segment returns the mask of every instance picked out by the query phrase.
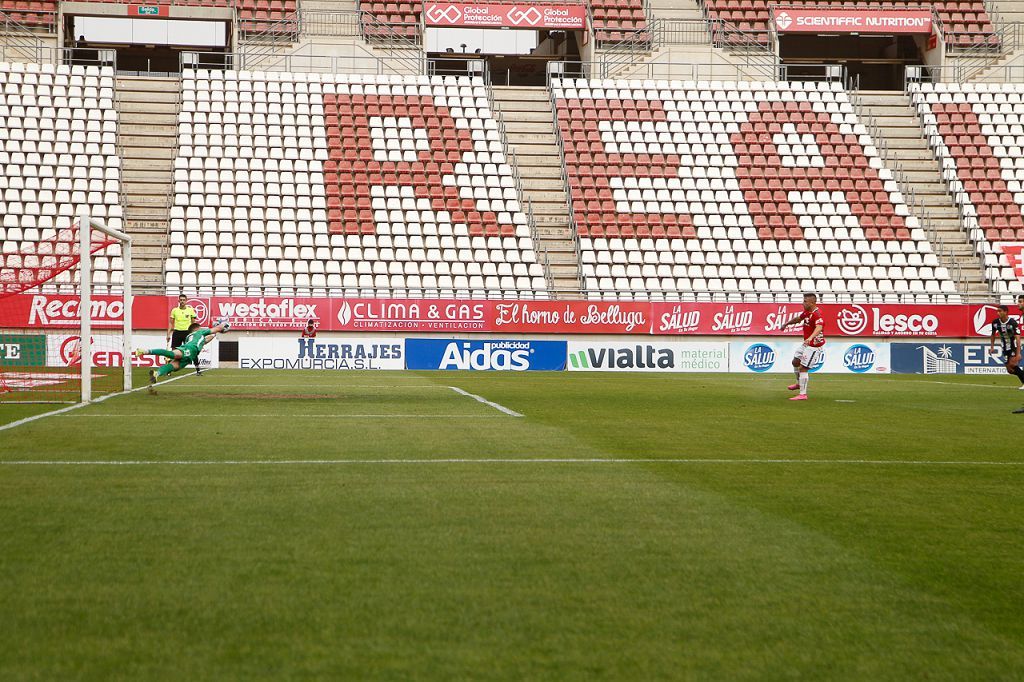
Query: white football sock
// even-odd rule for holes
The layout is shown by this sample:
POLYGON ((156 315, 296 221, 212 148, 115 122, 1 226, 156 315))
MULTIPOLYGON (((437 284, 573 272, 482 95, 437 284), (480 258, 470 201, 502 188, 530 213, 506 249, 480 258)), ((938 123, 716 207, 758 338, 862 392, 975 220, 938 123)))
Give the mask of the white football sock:
POLYGON ((799 383, 801 377, 801 373, 799 369, 800 368, 794 368, 795 378, 796 376, 797 383, 799 383))
POLYGON ((805 372, 801 372, 798 380, 799 386, 799 393, 802 395, 806 395, 808 386, 809 377, 809 373, 805 372))

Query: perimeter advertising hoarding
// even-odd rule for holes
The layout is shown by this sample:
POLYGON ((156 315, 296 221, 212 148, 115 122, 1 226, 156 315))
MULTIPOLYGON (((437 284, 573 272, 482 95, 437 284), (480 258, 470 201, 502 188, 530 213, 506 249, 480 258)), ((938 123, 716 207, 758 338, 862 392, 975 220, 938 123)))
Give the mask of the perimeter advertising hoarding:
POLYGON ((892 371, 896 373, 919 374, 985 374, 1006 375, 1003 360, 988 353, 989 343, 892 343, 892 371))
POLYGON ((653 372, 729 372, 729 346, 727 342, 707 343, 648 340, 638 339, 634 341, 608 342, 569 341, 567 370, 572 371, 653 372))
MULTIPOLYGON (((811 372, 834 373, 877 374, 890 373, 890 343, 833 341, 825 344, 822 362, 811 368, 811 372)), ((730 368, 732 372, 775 373, 793 373, 792 358, 802 342, 776 339, 763 339, 754 341, 732 342, 730 349, 730 368)))
POLYGON ((563 371, 566 366, 567 343, 562 341, 499 340, 438 339, 411 338, 405 340, 406 358, 406 368, 412 370, 485 370, 508 371, 563 371))
POLYGON ((318 338, 243 337, 239 337, 239 368, 244 369, 379 370, 401 370, 405 368, 403 339, 391 339, 364 337, 331 338, 322 336, 318 338))
POLYGON ((0 367, 9 366, 45 366, 47 357, 47 343, 45 335, 0 334, 0 367))
MULTIPOLYGON (((576 335, 581 334, 683 336, 793 336, 794 329, 782 330, 782 323, 802 310, 800 304, 728 303, 682 303, 627 301, 460 300, 454 299, 352 299, 317 297, 191 297, 188 302, 196 309, 199 322, 206 325, 225 318, 239 331, 300 331, 311 318, 323 332, 474 333, 526 335, 576 335)), ((994 306, 891 304, 822 304, 821 308, 827 337, 926 337, 961 338, 989 335, 985 325, 996 315, 994 306)), ((25 294, 9 297, 0 311, 0 328, 75 328, 78 324, 78 299, 67 296, 25 294)), ((173 296, 139 296, 133 303, 134 329, 167 329, 169 311, 177 302, 173 296)), ((90 313, 95 329, 120 327, 124 307, 117 298, 106 296, 94 300, 90 313)))
MULTIPOLYGON (((81 337, 76 334, 52 334, 47 337, 47 366, 65 367, 79 364, 81 345, 81 337)), ((96 334, 92 337, 92 364, 96 367, 120 367, 124 365, 123 359, 122 336, 111 334, 96 334)), ((215 338, 204 346, 199 359, 199 367, 203 369, 219 367, 219 339, 215 338)), ((132 334, 132 346, 145 349, 166 348, 168 344, 165 336, 149 334, 132 334)), ((138 358, 132 355, 131 360, 133 367, 158 367, 168 362, 164 357, 148 355, 138 358)))

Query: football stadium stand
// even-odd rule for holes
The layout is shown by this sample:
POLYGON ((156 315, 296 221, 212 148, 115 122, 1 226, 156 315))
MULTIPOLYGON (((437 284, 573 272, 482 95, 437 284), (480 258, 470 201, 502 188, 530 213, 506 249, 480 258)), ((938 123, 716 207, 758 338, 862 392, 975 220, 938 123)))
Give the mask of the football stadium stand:
POLYGON ((439 295, 531 297, 547 295, 544 269, 537 258, 530 226, 483 80, 469 77, 338 76, 198 70, 185 72, 183 80, 166 284, 171 291, 182 287, 226 293, 291 290, 300 294, 439 295))
MULTIPOLYGON (((0 104, 0 139, 3 145, 0 155, 3 173, 0 177, 2 226, 0 230, 0 245, 7 256, 6 267, 13 267, 12 254, 20 254, 19 268, 47 267, 46 259, 59 254, 58 234, 66 234, 80 206, 88 206, 92 216, 102 219, 110 226, 121 230, 122 217, 119 156, 117 151, 118 119, 114 103, 114 70, 77 66, 0 63, 0 86, 4 90, 0 104)), ((119 247, 113 246, 94 261, 94 280, 98 293, 104 293, 121 278, 119 247)), ((57 283, 70 286, 69 273, 58 277, 57 283)))
MULTIPOLYGON (((961 55, 897 92, 859 92, 836 71, 820 72, 824 80, 797 80, 764 48, 749 53, 713 40, 722 26, 767 42, 770 3, 757 0, 595 0, 588 4, 591 21, 586 60, 552 73, 548 86, 492 86, 486 69, 441 76, 452 65, 423 52, 419 3, 264 0, 176 0, 170 4, 235 8, 243 40, 315 14, 320 28, 298 42, 237 48, 223 63, 248 70, 229 70, 182 54, 183 73, 139 74, 136 67, 45 63, 79 59, 75 49, 51 50, 58 2, 0 0, 0 8, 20 26, 7 56, 27 60, 0 63, 1 246, 5 264, 42 268, 81 206, 136 238, 133 269, 143 292, 188 290, 196 293, 525 298, 574 297, 675 300, 788 300, 802 290, 816 290, 827 300, 953 302, 980 295, 1009 296, 1024 291, 1024 85, 962 82, 971 76, 1015 81, 1016 24, 999 24, 1023 3, 958 2, 922 2, 941 17, 947 48, 961 55), (675 64, 659 46, 678 28, 680 55, 715 57, 713 64, 675 64), (379 42, 380 37, 404 40, 401 64, 379 42), (45 45, 24 41, 24 27, 48 31, 45 45)), ((99 292, 118 285, 120 259, 113 247, 95 261, 99 292)))
POLYGON ((891 171, 885 167, 840 83, 732 82, 655 82, 566 79, 552 84, 586 288, 592 294, 632 296, 637 291, 662 296, 746 292, 750 295, 789 295, 810 288, 826 294, 910 294, 940 298, 957 293, 954 284, 938 260, 917 217, 911 215, 891 171))
POLYGON ((960 208, 962 222, 985 265, 985 275, 996 293, 1024 293, 1021 281, 1021 251, 1024 246, 1024 220, 1021 215, 1024 204, 1024 129, 1021 124, 1024 113, 1024 86, 1017 84, 925 84, 911 84, 912 98, 922 118, 926 134, 942 166, 944 179, 960 208))

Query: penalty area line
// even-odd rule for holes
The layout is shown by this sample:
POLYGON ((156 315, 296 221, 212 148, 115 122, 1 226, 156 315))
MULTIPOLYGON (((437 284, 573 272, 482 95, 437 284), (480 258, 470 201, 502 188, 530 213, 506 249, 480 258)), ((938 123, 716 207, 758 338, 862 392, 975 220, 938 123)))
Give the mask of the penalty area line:
POLYGON ((490 401, 480 396, 465 391, 457 387, 449 386, 451 390, 461 395, 468 397, 493 408, 512 417, 518 418, 522 418, 523 415, 499 404, 490 401))
POLYGON ((396 458, 391 459, 315 459, 259 460, 97 460, 16 460, 0 461, 0 466, 209 466, 289 466, 344 465, 468 465, 543 464, 675 464, 698 465, 842 465, 893 466, 956 466, 1015 467, 1024 466, 1024 461, 891 460, 843 459, 839 460, 776 458, 745 459, 655 458, 450 458, 425 459, 396 458))
MULTIPOLYGON (((68 413, 78 409, 103 402, 111 398, 130 394, 149 388, 149 383, 132 389, 128 391, 123 391, 99 397, 87 403, 80 403, 56 410, 28 417, 0 426, 0 431, 8 430, 23 425, 49 417, 56 416, 68 413)), ((194 375, 194 373, 191 373, 172 378, 158 384, 162 386, 194 375)))
MULTIPOLYGON (((393 418, 410 419, 468 419, 477 418, 492 419, 501 418, 500 415, 488 414, 390 414, 386 413, 364 414, 293 414, 277 413, 273 414, 257 413, 228 414, 214 413, 190 413, 184 414, 170 413, 148 414, 133 413, 129 416, 133 419, 144 418, 156 418, 160 419, 222 417, 233 418, 258 418, 262 419, 282 417, 290 419, 294 418, 331 419, 360 419, 364 418, 377 419, 393 418)), ((91 419, 96 418, 126 418, 125 414, 70 414, 64 416, 71 418, 91 419)))

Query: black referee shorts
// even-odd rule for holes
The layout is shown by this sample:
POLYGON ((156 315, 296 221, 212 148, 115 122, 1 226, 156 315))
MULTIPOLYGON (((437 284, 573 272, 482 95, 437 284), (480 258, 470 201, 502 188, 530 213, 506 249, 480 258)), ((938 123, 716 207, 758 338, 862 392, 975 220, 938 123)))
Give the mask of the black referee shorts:
POLYGON ((172 333, 170 349, 174 349, 183 345, 189 333, 188 330, 174 330, 172 333))

